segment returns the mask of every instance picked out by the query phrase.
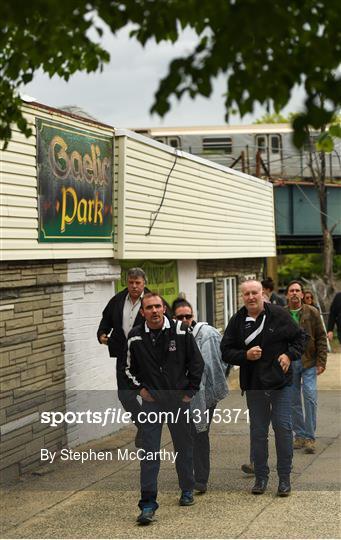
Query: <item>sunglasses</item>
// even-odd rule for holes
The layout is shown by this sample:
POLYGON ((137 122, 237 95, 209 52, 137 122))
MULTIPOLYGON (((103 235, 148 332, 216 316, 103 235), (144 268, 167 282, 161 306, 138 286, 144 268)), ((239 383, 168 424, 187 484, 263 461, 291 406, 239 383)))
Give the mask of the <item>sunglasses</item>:
POLYGON ((191 320, 189 319, 193 318, 193 314, 186 314, 184 315, 180 315, 176 316, 176 319, 180 321, 185 319, 187 320, 191 320))

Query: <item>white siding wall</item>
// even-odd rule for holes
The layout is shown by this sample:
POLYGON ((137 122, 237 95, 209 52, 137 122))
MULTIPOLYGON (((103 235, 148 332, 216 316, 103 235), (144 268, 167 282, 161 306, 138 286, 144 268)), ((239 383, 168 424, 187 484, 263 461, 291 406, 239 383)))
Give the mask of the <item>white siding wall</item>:
POLYGON ((175 161, 175 151, 166 146, 129 132, 119 131, 115 135, 125 140, 118 143, 121 147, 119 177, 119 205, 122 221, 118 234, 118 249, 117 258, 154 258, 195 259, 256 257, 275 256, 275 233, 273 199, 273 187, 269 182, 240 173, 181 152, 169 180, 163 203, 150 235, 147 234, 152 220, 161 203, 167 178, 175 161))
MULTIPOLYGON (((67 410, 74 411, 103 411, 108 407, 117 407, 117 400, 115 366, 115 360, 109 356, 107 347, 98 343, 96 335, 102 312, 107 303, 115 293, 114 286, 114 279, 118 279, 120 275, 120 268, 111 264, 107 261, 94 261, 89 260, 72 262, 68 266, 68 285, 64 286, 63 302, 65 349, 65 385, 67 410)), ((74 446, 111 433, 122 426, 109 424, 104 427, 98 424, 85 424, 68 425, 67 431, 68 445, 74 446)))
POLYGON ((114 174, 114 214, 115 236, 114 244, 108 243, 38 243, 38 224, 35 121, 36 116, 84 128, 100 134, 113 135, 114 130, 43 108, 25 105, 25 114, 32 126, 33 136, 27 140, 18 130, 14 130, 14 136, 6 151, 0 152, 2 196, 0 211, 3 238, 2 251, 3 260, 68 259, 115 257, 121 259, 196 259, 275 256, 275 235, 272 184, 184 153, 180 154, 169 180, 163 203, 151 233, 147 235, 149 228, 162 199, 167 178, 174 163, 174 150, 150 139, 128 132, 116 131, 114 174))
POLYGON ((73 259, 88 257, 94 258, 101 257, 113 257, 113 245, 109 243, 38 243, 38 203, 36 157, 36 135, 35 120, 36 116, 49 119, 92 131, 99 134, 113 136, 113 130, 102 128, 88 122, 72 118, 59 113, 31 106, 24 106, 25 116, 29 122, 33 132, 32 136, 28 139, 16 129, 13 132, 13 137, 6 151, 0 151, 0 171, 1 195, 0 214, 2 234, 2 260, 73 259))

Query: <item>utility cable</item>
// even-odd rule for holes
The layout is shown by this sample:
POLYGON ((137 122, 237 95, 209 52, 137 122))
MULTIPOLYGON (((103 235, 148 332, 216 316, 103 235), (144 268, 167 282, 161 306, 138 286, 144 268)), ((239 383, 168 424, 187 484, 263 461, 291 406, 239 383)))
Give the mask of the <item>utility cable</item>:
POLYGON ((164 188, 163 194, 162 197, 160 204, 158 208, 155 212, 151 212, 150 219, 150 226, 148 231, 145 235, 145 236, 149 236, 150 235, 155 222, 161 209, 164 202, 169 180, 172 173, 176 164, 178 156, 178 152, 175 148, 175 158, 172 166, 168 174, 164 188))

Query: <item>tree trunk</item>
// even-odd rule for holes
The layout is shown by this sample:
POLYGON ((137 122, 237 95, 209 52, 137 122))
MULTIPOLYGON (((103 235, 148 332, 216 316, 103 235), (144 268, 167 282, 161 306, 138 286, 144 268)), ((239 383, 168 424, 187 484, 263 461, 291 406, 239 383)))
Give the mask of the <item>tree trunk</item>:
POLYGON ((323 279, 327 286, 327 290, 328 294, 332 294, 335 290, 335 287, 333 271, 333 261, 334 251, 332 234, 328 228, 323 229, 323 264, 324 266, 323 279))
POLYGON ((321 228, 323 237, 323 280, 327 287, 328 294, 333 294, 335 287, 333 271, 333 264, 334 250, 332 232, 328 227, 327 208, 327 192, 325 183, 326 177, 326 165, 325 154, 323 151, 318 155, 310 151, 309 165, 312 175, 313 182, 317 191, 319 199, 321 228))

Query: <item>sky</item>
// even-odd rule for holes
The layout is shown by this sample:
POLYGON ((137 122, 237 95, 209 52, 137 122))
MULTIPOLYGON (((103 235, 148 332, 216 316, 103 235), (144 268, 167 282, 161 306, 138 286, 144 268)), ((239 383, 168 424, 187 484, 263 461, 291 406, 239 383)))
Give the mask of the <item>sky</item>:
MULTIPOLYGON (((214 82, 214 91, 210 98, 197 97, 194 101, 186 96, 180 101, 173 99, 171 111, 162 119, 156 114, 150 115, 149 110, 153 102, 153 97, 157 89, 159 80, 166 75, 169 63, 173 58, 191 52, 195 44, 195 34, 190 30, 185 30, 176 44, 164 43, 158 44, 154 41, 148 42, 144 48, 135 40, 129 37, 129 29, 125 28, 113 36, 109 31, 105 31, 102 43, 111 56, 110 64, 106 64, 103 71, 91 74, 81 73, 73 75, 67 83, 56 76, 51 79, 42 72, 38 72, 32 82, 23 88, 22 93, 35 98, 38 102, 55 107, 75 105, 84 109, 98 120, 115 127, 146 127, 206 125, 225 125, 224 92, 225 77, 221 76, 214 82)), ((231 116, 230 124, 249 124, 264 114, 264 109, 257 107, 253 115, 247 115, 242 119, 238 116, 231 116)), ((302 107, 303 92, 298 89, 283 113, 295 112, 302 107)))

